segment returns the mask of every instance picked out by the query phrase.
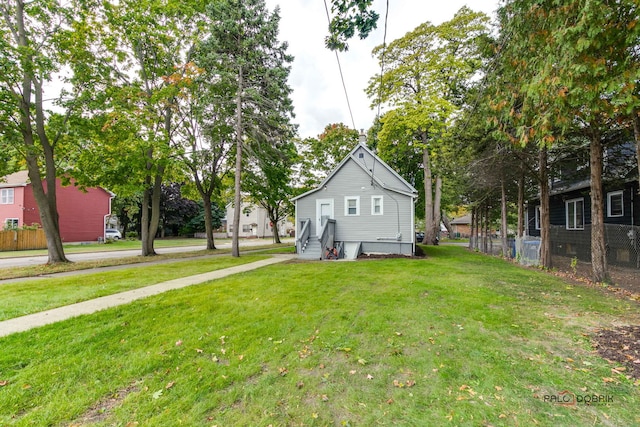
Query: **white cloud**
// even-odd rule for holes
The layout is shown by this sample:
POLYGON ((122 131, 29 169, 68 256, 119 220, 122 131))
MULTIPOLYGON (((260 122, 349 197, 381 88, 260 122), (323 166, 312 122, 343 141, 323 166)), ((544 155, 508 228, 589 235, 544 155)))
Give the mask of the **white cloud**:
MULTIPOLYGON (((324 1, 317 0, 265 0, 270 11, 279 3, 281 16, 280 39, 289 43, 289 53, 295 57, 292 67, 289 82, 294 91, 292 97, 300 136, 304 138, 319 135, 327 124, 342 122, 348 126, 366 130, 371 126, 376 112, 370 108, 370 101, 364 92, 370 78, 379 72, 379 66, 370 53, 374 47, 383 43, 386 0, 374 0, 374 8, 380 15, 378 27, 366 40, 352 39, 349 43, 349 52, 338 53, 353 117, 353 123, 350 115, 335 54, 324 47, 324 38, 327 34, 327 20, 324 1)), ((498 6, 498 0, 450 0, 444 1, 422 0, 389 0, 389 11, 387 25, 387 43, 404 35, 426 21, 436 24, 449 20, 465 4, 473 10, 482 11, 491 16, 498 6)), ((326 0, 328 7, 331 0, 326 0)))

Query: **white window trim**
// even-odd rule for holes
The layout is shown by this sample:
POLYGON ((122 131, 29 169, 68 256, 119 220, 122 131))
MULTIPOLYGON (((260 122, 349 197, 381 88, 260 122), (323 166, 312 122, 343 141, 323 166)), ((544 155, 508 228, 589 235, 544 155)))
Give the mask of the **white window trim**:
MULTIPOLYGON (((565 225, 567 230, 584 230, 584 198, 577 198, 565 201, 565 209, 566 221, 565 225), (569 227, 569 211, 568 207, 570 203, 572 203, 576 204, 576 202, 582 202, 582 226, 580 227, 575 226, 572 228, 569 227)), ((576 222, 576 217, 575 213, 576 211, 574 209, 574 225, 576 222)))
POLYGON ((4 222, 4 229, 8 229, 9 227, 13 228, 13 224, 14 222, 16 224, 15 226, 16 228, 19 227, 19 218, 6 218, 4 222), (11 222, 12 224, 11 226, 9 226, 9 222, 11 222))
POLYGON ((14 188, 3 188, 5 189, 0 189, 0 204, 14 204, 15 197, 15 193, 14 188))
POLYGON ((623 217, 624 215, 624 194, 623 190, 617 190, 619 191, 615 191, 607 193, 607 216, 610 217, 623 217), (621 197, 622 207, 622 213, 618 215, 613 215, 611 212, 611 204, 612 206, 611 200, 613 196, 619 196, 621 197))
POLYGON ((535 216, 534 222, 535 230, 540 230, 541 228, 541 207, 540 205, 536 205, 534 209, 534 218, 535 216))
POLYGON ((345 204, 344 209, 344 215, 347 216, 360 216, 360 196, 345 196, 344 201, 345 204), (356 202, 356 213, 354 214, 350 214, 349 211, 349 206, 348 204, 349 200, 355 200, 356 202))
POLYGON ((371 196, 371 215, 374 216, 379 216, 384 215, 384 199, 382 195, 375 195, 371 196), (380 212, 376 213, 375 210, 375 201, 376 199, 380 199, 380 212))

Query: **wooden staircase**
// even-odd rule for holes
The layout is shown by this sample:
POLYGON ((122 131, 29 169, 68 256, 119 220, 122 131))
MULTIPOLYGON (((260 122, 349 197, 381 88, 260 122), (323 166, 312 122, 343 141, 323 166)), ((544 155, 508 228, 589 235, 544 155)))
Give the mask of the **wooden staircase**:
POLYGON ((303 244, 301 250, 299 254, 299 258, 304 259, 314 260, 318 260, 322 258, 322 249, 319 240, 317 236, 309 236, 308 240, 303 244))

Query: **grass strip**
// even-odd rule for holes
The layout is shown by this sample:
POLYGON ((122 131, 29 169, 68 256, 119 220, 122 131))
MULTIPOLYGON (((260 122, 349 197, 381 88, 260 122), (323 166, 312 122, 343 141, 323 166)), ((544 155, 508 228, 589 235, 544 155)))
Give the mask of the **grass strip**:
POLYGON ((269 257, 265 255, 252 254, 236 258, 229 256, 217 256, 184 261, 171 262, 105 272, 91 273, 55 278, 44 278, 0 285, 0 320, 5 320, 99 297, 151 285, 170 280, 257 261, 269 257))
MULTIPOLYGON (((135 256, 131 257, 117 257, 91 261, 85 261, 57 264, 50 265, 44 264, 35 266, 15 267, 0 269, 0 280, 39 276, 65 272, 93 269, 95 268, 133 264, 144 263, 212 255, 231 254, 231 248, 222 248, 224 249, 194 251, 165 254, 159 254, 152 257, 135 256)), ((269 244, 262 246, 253 246, 241 247, 241 253, 254 253, 257 251, 269 251, 269 253, 292 253, 295 248, 287 244, 269 244)))
POLYGON ((639 425, 639 386, 618 367, 602 359, 591 348, 590 334, 597 328, 638 321, 638 305, 605 295, 597 290, 567 284, 554 277, 455 247, 429 248, 426 260, 396 259, 353 262, 298 262, 268 267, 143 300, 124 306, 0 339, 0 367, 0 425, 188 425, 192 426, 299 425, 453 425, 457 426, 504 425, 574 426, 579 425, 639 425), (548 399, 565 391, 577 396, 592 395, 612 397, 610 402, 562 406, 548 399))

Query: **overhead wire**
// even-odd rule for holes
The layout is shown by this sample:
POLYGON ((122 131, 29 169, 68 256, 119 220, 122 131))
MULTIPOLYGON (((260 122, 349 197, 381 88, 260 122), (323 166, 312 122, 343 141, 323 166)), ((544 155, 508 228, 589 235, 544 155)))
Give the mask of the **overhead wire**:
POLYGON ((384 72, 386 47, 387 30, 388 22, 389 4, 389 0, 386 0, 386 8, 384 24, 383 44, 380 63, 381 63, 380 78, 378 93, 377 117, 379 120, 381 109, 381 102, 382 88, 383 76, 384 72))
MULTIPOLYGON (((346 86, 342 69, 339 57, 337 50, 336 49, 335 54, 338 66, 343 87, 347 104, 348 109, 354 130, 356 127, 349 99, 348 92, 346 86)), ((329 11, 326 0, 324 0, 324 5, 329 25, 331 22, 329 11)))

